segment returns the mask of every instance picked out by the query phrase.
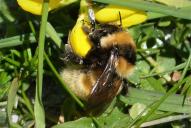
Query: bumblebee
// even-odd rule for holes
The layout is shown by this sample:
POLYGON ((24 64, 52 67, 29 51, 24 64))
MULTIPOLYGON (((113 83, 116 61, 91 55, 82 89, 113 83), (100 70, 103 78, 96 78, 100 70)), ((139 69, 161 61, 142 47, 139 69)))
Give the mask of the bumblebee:
POLYGON ((91 27, 82 24, 82 29, 87 36, 89 42, 91 46, 86 55, 82 57, 78 56, 72 47, 72 43, 70 40, 66 50, 67 52, 65 60, 69 60, 82 66, 76 68, 72 67, 71 68, 67 67, 62 70, 61 74, 62 78, 71 90, 81 99, 87 102, 88 106, 96 108, 96 107, 107 106, 112 100, 120 91, 123 84, 123 80, 129 76, 133 71, 135 65, 136 57, 136 47, 132 37, 129 33, 123 30, 121 26, 117 25, 103 24, 98 23, 94 20, 95 18, 93 13, 90 8, 89 15, 90 19, 91 27))

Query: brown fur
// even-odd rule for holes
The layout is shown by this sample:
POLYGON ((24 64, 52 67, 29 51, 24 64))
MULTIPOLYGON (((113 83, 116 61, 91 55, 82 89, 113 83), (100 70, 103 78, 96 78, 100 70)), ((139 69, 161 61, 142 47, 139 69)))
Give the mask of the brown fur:
POLYGON ((79 69, 78 70, 74 69, 67 68, 65 69, 61 72, 61 77, 62 77, 64 82, 66 83, 67 87, 71 89, 79 98, 86 101, 87 100, 92 89, 94 85, 98 78, 101 74, 102 73, 101 70, 90 70, 87 72, 83 71, 85 70, 79 69))
MULTIPOLYGON (((88 80, 90 79, 84 71, 80 69, 74 69, 66 68, 61 72, 61 76, 63 80, 66 84, 66 86, 72 90, 75 94, 76 95, 81 99, 83 100, 87 100, 88 94, 89 96, 90 91, 91 90, 87 89, 87 86, 84 86, 84 82, 85 80, 86 84, 89 84, 93 81, 88 80), (83 79, 86 78, 86 80, 83 79)), ((91 89, 91 86, 88 87, 88 88, 90 87, 91 89)))
POLYGON ((133 72, 134 66, 133 64, 129 63, 128 62, 124 57, 119 57, 119 58, 116 65, 116 71, 118 74, 120 76, 124 78, 127 77, 133 72))
POLYGON ((93 86, 98 78, 101 74, 101 71, 97 70, 95 70, 91 71, 93 70, 89 71, 88 73, 83 74, 82 78, 82 82, 81 80, 83 87, 84 85, 85 90, 87 90, 90 94, 90 90, 91 91, 93 86))
MULTIPOLYGON (((124 32, 116 32, 118 33, 114 33, 102 38, 101 41, 101 47, 106 49, 111 48, 116 45, 120 46, 124 48, 126 46, 128 47, 129 46, 133 48, 135 52, 136 47, 134 42, 132 38, 129 34, 130 33, 124 32)), ((118 59, 116 66, 116 70, 119 76, 124 78, 125 77, 126 77, 132 73, 133 72, 134 64, 130 63, 128 60, 121 56, 118 59)))
POLYGON ((115 45, 128 45, 132 46, 132 48, 136 49, 135 43, 134 42, 132 38, 129 33, 125 32, 116 32, 118 33, 109 34, 108 36, 104 37, 101 39, 101 43, 100 44, 102 48, 110 48, 114 46, 115 45))
POLYGON ((95 79, 91 79, 91 76, 87 75, 88 74, 83 74, 82 78, 81 79, 82 84, 84 87, 86 91, 87 89, 88 94, 91 90, 92 88, 92 86, 95 82, 95 79))

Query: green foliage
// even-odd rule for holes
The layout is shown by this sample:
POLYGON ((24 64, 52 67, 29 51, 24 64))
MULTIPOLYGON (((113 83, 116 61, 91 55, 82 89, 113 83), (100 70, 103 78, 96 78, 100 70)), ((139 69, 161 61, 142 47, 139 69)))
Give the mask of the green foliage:
POLYGON ((112 112, 108 114, 104 114, 96 119, 96 123, 95 124, 95 120, 89 117, 80 118, 80 119, 66 123, 65 123, 58 125, 57 125, 52 128, 73 128, 77 127, 82 128, 95 128, 99 126, 99 127, 106 128, 110 127, 111 128, 124 127, 128 125, 129 122, 130 124, 131 118, 125 114, 121 112, 116 108, 112 111, 112 112), (97 123, 99 124, 96 124, 97 123))

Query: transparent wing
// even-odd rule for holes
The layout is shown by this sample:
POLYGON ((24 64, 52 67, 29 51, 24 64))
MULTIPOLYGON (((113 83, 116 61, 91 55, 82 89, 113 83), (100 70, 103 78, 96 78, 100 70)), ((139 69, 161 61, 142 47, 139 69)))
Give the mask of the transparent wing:
POLYGON ((90 96, 88 100, 89 105, 93 107, 98 105, 102 105, 107 104, 115 97, 118 91, 118 90, 122 83, 122 79, 115 73, 115 64, 117 60, 118 56, 118 54, 116 50, 112 50, 111 54, 109 58, 106 66, 104 70, 98 79, 93 87, 92 92, 91 90, 90 96))

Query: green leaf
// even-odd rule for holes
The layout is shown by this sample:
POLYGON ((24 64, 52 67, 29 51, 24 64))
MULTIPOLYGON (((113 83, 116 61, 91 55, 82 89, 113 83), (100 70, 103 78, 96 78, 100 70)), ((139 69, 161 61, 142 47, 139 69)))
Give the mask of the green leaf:
POLYGON ((61 48, 62 41, 58 34, 52 25, 48 22, 47 21, 46 30, 47 34, 49 35, 56 45, 60 48, 61 48))
POLYGON ((169 6, 173 6, 177 8, 182 7, 191 6, 191 1, 189 0, 153 0, 164 4, 165 4, 169 6))
POLYGON ((7 74, 9 73, 6 72, 0 72, 0 99, 3 97, 8 90, 10 83, 9 85, 10 82, 9 81, 11 80, 11 76, 7 74))
MULTIPOLYGON (((138 103, 134 103, 136 104, 133 104, 129 111, 130 116, 134 119, 140 114, 143 112, 146 107, 146 105, 144 104, 138 103)), ((142 116, 146 115, 144 114, 142 115, 140 116, 142 116)), ((146 112, 145 111, 145 113, 146 113, 146 112)))
POLYGON ((38 55, 38 60, 37 77, 36 87, 35 100, 34 108, 35 120, 35 126, 38 128, 45 128, 45 114, 42 102, 42 94, 43 78, 43 65, 44 57, 43 59, 44 49, 45 37, 46 27, 48 16, 48 14, 49 0, 47 0, 43 1, 42 13, 41 22, 39 37, 38 55))
MULTIPOLYGON (((101 116, 96 119, 95 119, 99 124, 101 128, 120 128, 125 127, 130 123, 131 119, 127 114, 122 113, 122 112, 118 110, 120 109, 115 108, 111 113, 106 113, 101 115, 101 116)), ((93 119, 85 117, 79 119, 78 120, 66 122, 65 123, 54 126, 52 127, 55 128, 96 128, 96 124, 95 124, 93 119)))
POLYGON ((169 57, 157 56, 157 62, 158 64, 155 70, 156 70, 157 73, 163 72, 169 69, 169 67, 172 68, 174 68, 176 64, 176 62, 174 58, 169 57))
POLYGON ((171 23, 171 21, 170 20, 166 20, 164 21, 160 21, 158 24, 158 26, 162 27, 166 27, 170 25, 171 23))
POLYGON ((140 83, 141 81, 140 77, 144 75, 149 73, 150 69, 150 68, 149 64, 145 61, 140 61, 136 63, 136 66, 134 71, 133 74, 128 77, 128 80, 133 83, 136 84, 140 83))
POLYGON ((7 19, 9 22, 13 22, 15 19, 12 15, 11 10, 9 10, 9 6, 7 5, 6 0, 0 0, 1 5, 0 3, 0 11, 2 16, 3 14, 3 17, 7 19))
MULTIPOLYGON (((164 96, 164 93, 160 93, 155 91, 149 91, 132 88, 129 88, 128 97, 120 96, 120 100, 124 102, 132 105, 136 103, 141 103, 147 105, 149 105, 156 102, 157 101, 162 97, 164 96)), ((185 103, 186 104, 182 105, 184 100, 184 96, 179 95, 175 94, 177 95, 171 95, 160 105, 158 109, 160 110, 172 112, 185 113, 191 113, 191 108, 190 110, 191 105, 191 101, 190 103, 189 98, 188 96, 186 100, 185 99, 185 103)))
POLYGON ((7 124, 7 119, 6 112, 1 111, 0 114, 0 127, 6 126, 7 124))
POLYGON ((3 39, 0 40, 0 48, 12 47, 15 46, 22 45, 25 41, 29 41, 31 43, 35 43, 36 41, 35 37, 31 34, 22 34, 24 35, 20 35, 7 38, 3 39))
POLYGON ((165 93, 166 92, 164 87, 163 86, 161 81, 160 80, 159 78, 158 80, 152 77, 147 78, 146 79, 149 83, 149 85, 156 91, 165 93))
POLYGON ((180 18, 187 19, 191 20, 191 12, 190 14, 191 8, 189 7, 185 7, 188 9, 184 10, 184 8, 178 9, 174 7, 167 6, 160 4, 152 2, 145 1, 141 0, 127 0, 129 1, 123 0, 103 0, 105 1, 101 0, 92 0, 94 1, 104 3, 117 5, 131 8, 138 9, 146 11, 154 12, 164 14, 169 15, 180 18))
POLYGON ((115 109, 111 112, 113 113, 108 114, 107 116, 103 114, 103 115, 98 118, 98 120, 102 127, 109 128, 114 128, 119 127, 119 128, 124 126, 124 124, 127 125, 128 125, 128 124, 130 121, 130 117, 126 114, 125 114, 118 110, 120 109, 117 108, 113 108, 115 109))
POLYGON ((94 123, 93 122, 91 118, 90 118, 85 117, 81 118, 77 120, 63 123, 64 124, 60 124, 52 127, 53 128, 96 128, 94 123))
POLYGON ((163 17, 167 16, 169 16, 164 14, 152 12, 148 11, 150 12, 147 12, 148 20, 150 20, 163 17))
POLYGON ((11 115, 15 101, 17 92, 19 88, 20 83, 19 85, 19 79, 18 78, 14 78, 11 84, 11 86, 8 93, 8 97, 7 108, 7 115, 9 123, 9 125, 13 125, 12 124, 11 116, 13 115, 11 115))

